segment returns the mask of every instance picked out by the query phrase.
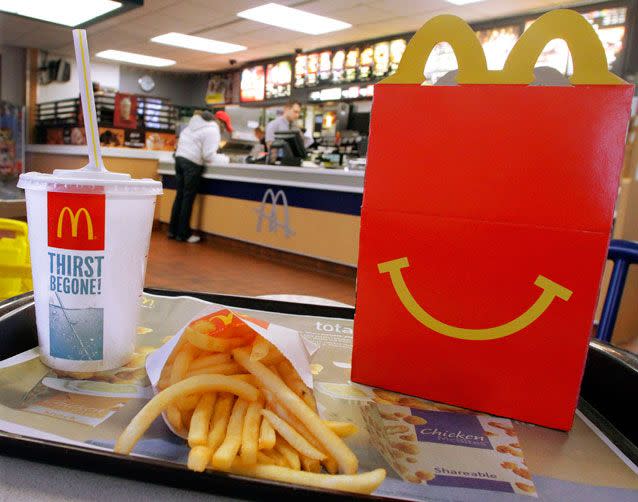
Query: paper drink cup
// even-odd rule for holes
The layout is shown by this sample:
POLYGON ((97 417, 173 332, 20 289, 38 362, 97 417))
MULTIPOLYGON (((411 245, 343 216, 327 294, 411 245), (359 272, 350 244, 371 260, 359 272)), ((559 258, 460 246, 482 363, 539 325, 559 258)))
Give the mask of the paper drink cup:
POLYGON ((42 362, 57 370, 83 372, 109 370, 127 363, 134 351, 139 304, 142 293, 156 198, 162 192, 161 183, 150 179, 134 180, 127 175, 105 172, 55 170, 53 175, 33 172, 21 175, 18 186, 25 189, 31 254, 37 329, 42 362))

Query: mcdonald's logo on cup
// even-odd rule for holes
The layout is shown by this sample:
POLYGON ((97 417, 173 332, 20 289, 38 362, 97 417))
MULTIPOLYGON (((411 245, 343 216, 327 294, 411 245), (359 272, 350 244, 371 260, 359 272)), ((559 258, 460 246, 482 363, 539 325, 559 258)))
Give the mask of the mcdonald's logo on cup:
POLYGON ((85 250, 104 250, 105 208, 105 194, 82 194, 55 192, 49 192, 47 196, 48 214, 48 246, 62 249, 85 250))

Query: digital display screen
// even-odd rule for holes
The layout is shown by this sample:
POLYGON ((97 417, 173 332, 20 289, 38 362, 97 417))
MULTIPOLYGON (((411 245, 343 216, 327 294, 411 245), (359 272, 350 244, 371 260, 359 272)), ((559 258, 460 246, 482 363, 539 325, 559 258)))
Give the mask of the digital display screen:
POLYGON ((619 27, 601 28, 596 31, 603 45, 606 55, 608 66, 610 69, 618 58, 623 48, 623 41, 625 33, 625 26, 619 27))
MULTIPOLYGON (((583 17, 592 25, 603 45, 607 59, 608 67, 611 69, 623 50, 623 42, 625 34, 625 27, 627 8, 622 6, 617 8, 601 9, 583 13, 583 17)), ((566 43, 562 40, 554 39, 542 51, 536 66, 551 66, 569 77, 573 72, 573 62, 566 43)), ((525 29, 529 28, 533 21, 531 20, 525 23, 525 29)))
POLYGON ((608 64, 610 69, 619 56, 623 48, 623 41, 625 33, 625 26, 627 11, 627 7, 617 7, 619 8, 602 9, 584 13, 583 16, 591 23, 598 35, 604 47, 608 64))
POLYGON ((267 65, 266 74, 266 99, 280 98, 290 96, 291 92, 292 69, 289 61, 281 61, 277 63, 267 65))
POLYGON ((389 70, 390 58, 390 44, 387 42, 377 43, 374 47, 374 64, 373 75, 376 77, 382 77, 386 75, 389 70))
POLYGON ((353 48, 348 51, 346 55, 345 64, 345 81, 350 82, 356 80, 357 76, 357 70, 359 58, 359 48, 353 48))
POLYGON ((483 48, 486 57, 488 70, 500 70, 502 69, 509 54, 520 36, 520 28, 517 26, 511 26, 509 27, 497 28, 493 29, 478 31, 477 36, 483 48))
POLYGON ((344 73, 346 54, 345 50, 339 50, 334 53, 332 61, 332 78, 333 82, 338 83, 342 82, 344 79, 344 73))
POLYGON ((397 39, 390 42, 390 68, 389 70, 391 74, 396 72, 404 52, 407 45, 406 41, 403 39, 397 39))
POLYGON ((374 92, 374 85, 370 84, 368 85, 360 88, 359 93, 361 97, 372 97, 374 92))
POLYGON ((332 51, 324 51, 319 54, 319 80, 322 82, 329 81, 332 76, 332 51))
POLYGON ((240 91, 240 101, 247 102, 261 101, 264 99, 265 91, 265 72, 263 66, 260 65, 244 69, 241 74, 240 91))
POLYGON ((374 62, 374 47, 367 47, 362 50, 360 55, 359 62, 358 76, 360 80, 366 80, 370 78, 372 73, 372 69, 374 62))
POLYGON ((319 59, 319 54, 315 53, 307 54, 307 62, 306 85, 312 86, 318 84, 319 59))
POLYGON ((351 86, 346 89, 342 89, 342 97, 346 99, 354 99, 358 98, 360 94, 360 90, 359 86, 351 86))
POLYGON ((306 77, 307 67, 307 56, 303 54, 296 55, 295 64, 295 77, 294 84, 295 88, 300 88, 304 86, 306 77))

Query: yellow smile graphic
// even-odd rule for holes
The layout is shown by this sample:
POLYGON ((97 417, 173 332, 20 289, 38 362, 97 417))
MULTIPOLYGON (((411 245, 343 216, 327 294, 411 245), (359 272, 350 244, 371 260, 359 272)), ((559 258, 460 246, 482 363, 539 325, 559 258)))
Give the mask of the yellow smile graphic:
POLYGON ((529 309, 516 318, 502 325, 486 328, 472 329, 452 326, 436 319, 422 308, 413 297, 404 280, 401 269, 410 267, 407 256, 378 264, 379 273, 389 273, 395 291, 404 306, 413 317, 430 329, 443 335, 459 339, 480 341, 485 340, 491 340, 505 337, 515 333, 527 327, 537 319, 549 308, 555 297, 568 301, 572 295, 572 291, 560 285, 539 274, 533 283, 544 291, 541 294, 529 309))

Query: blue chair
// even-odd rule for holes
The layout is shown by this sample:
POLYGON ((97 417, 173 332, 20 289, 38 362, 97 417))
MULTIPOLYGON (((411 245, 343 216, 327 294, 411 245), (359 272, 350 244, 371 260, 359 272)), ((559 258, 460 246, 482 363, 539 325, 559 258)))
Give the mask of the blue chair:
POLYGON ((611 240, 608 252, 608 259, 614 262, 612 273, 610 280, 597 331, 596 338, 602 341, 610 343, 616 321, 618 312, 629 267, 629 265, 638 263, 638 243, 624 240, 611 240))

